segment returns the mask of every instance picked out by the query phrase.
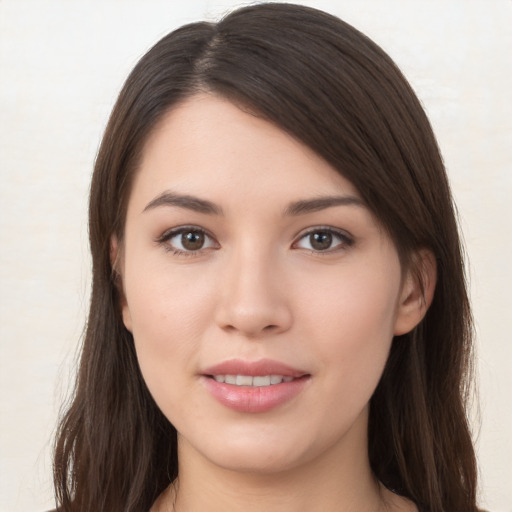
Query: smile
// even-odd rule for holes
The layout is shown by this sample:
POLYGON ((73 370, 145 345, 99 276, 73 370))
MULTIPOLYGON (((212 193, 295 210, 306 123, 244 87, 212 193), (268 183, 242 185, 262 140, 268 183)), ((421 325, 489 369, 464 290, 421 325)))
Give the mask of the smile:
POLYGON ((235 359, 225 361, 205 369, 201 373, 201 380, 212 398, 224 407, 240 413, 262 413, 277 409, 293 400, 309 385, 312 376, 309 372, 290 366, 278 361, 266 359, 251 361, 235 359))
POLYGON ((295 378, 291 376, 275 375, 258 376, 242 375, 213 375, 212 378, 217 382, 238 386, 257 387, 265 387, 280 384, 284 382, 291 382, 295 378))

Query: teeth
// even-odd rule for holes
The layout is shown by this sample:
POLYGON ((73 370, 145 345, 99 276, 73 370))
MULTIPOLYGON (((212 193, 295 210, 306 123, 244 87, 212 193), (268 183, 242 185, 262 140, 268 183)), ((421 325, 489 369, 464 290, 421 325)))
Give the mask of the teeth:
POLYGON ((255 386, 259 387, 264 386, 270 386, 272 381, 271 380, 271 376, 257 376, 252 378, 252 385, 255 386))
POLYGON ((218 382, 241 386, 264 387, 279 384, 283 382, 291 382, 294 378, 290 376, 273 375, 259 376, 235 375, 214 375, 213 378, 218 382))
POLYGON ((278 375, 271 375, 270 378, 270 384, 278 384, 282 381, 282 377, 278 375))
POLYGON ((237 375, 236 378, 236 385, 239 386, 251 386, 253 383, 253 379, 251 376, 237 375))

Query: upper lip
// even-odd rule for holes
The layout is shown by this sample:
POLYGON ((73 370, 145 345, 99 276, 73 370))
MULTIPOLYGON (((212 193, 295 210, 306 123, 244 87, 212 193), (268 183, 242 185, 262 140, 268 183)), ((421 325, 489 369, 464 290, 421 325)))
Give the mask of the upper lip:
POLYGON ((269 359, 262 359, 255 361, 250 361, 239 359, 231 359, 209 367, 200 372, 204 375, 235 375, 258 376, 274 375, 287 376, 298 378, 308 374, 307 372, 292 367, 281 362, 269 359))

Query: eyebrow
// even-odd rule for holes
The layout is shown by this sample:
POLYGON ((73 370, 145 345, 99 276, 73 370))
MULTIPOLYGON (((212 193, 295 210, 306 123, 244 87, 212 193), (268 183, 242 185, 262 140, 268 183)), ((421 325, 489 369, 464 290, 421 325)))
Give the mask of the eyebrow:
POLYGON ((214 215, 223 215, 222 208, 210 201, 189 195, 183 195, 167 191, 166 191, 147 204, 143 211, 144 212, 151 210, 160 206, 175 206, 191 210, 200 213, 214 215))
POLYGON ((353 196, 327 196, 310 199, 297 201, 290 204, 285 210, 283 216, 296 216, 319 211, 336 206, 355 206, 364 207, 365 205, 363 201, 357 197, 353 196))
MULTIPOLYGON (((161 206, 175 206, 204 214, 215 215, 223 215, 223 211, 221 207, 212 202, 195 196, 178 194, 170 191, 165 191, 147 204, 143 212, 154 209, 161 206)), ((324 196, 315 198, 296 201, 289 204, 283 212, 283 216, 296 216, 319 211, 336 206, 355 206, 364 207, 365 205, 362 200, 354 196, 346 195, 348 196, 324 196)))

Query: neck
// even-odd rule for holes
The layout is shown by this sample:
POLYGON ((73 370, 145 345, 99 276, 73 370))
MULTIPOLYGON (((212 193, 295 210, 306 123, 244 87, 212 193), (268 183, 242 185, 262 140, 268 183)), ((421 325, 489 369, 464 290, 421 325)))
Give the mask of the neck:
MULTIPOLYGON (((366 430, 356 425, 343 439, 314 459, 305 461, 290 468, 278 471, 241 472, 221 467, 206 459, 181 438, 179 442, 179 479, 162 495, 153 508, 151 512, 194 512, 206 510, 210 512, 262 512, 354 512, 415 511, 415 507, 409 502, 391 493, 382 487, 371 472, 368 456, 366 430)), ((366 422, 366 417, 359 420, 366 422)))

